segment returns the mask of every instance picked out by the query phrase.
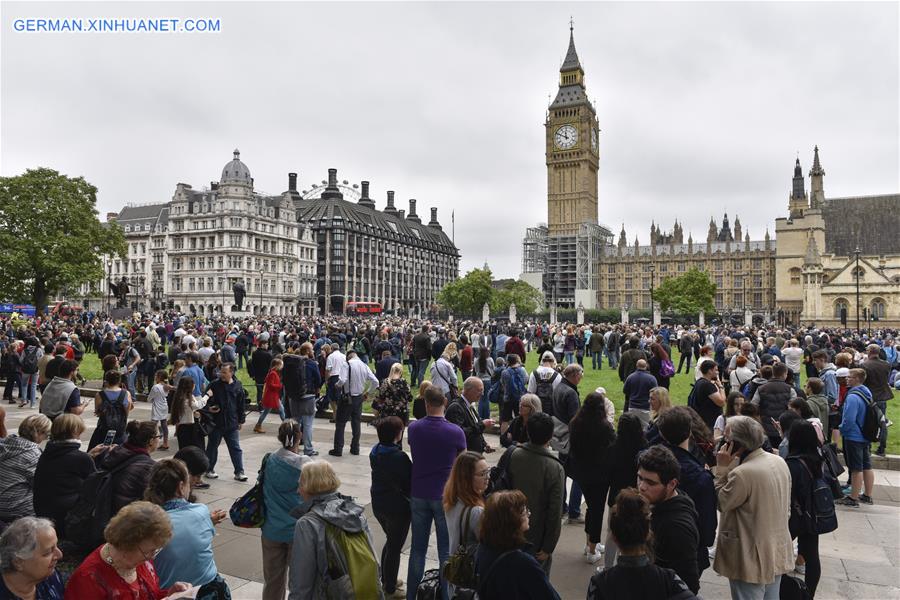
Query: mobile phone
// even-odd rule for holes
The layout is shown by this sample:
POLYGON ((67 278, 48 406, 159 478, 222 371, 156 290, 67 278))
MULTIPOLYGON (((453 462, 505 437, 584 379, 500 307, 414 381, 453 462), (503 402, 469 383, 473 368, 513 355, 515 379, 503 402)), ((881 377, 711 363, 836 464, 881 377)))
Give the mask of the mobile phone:
POLYGON ((109 429, 106 434, 103 444, 107 446, 112 444, 115 439, 116 435, 116 429, 109 429))

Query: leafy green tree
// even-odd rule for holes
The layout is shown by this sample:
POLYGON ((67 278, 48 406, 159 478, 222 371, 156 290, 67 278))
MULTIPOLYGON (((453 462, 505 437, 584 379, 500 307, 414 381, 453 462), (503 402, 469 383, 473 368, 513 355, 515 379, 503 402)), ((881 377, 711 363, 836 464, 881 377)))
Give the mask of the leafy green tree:
POLYGON ((47 168, 29 169, 22 175, 0 178, 0 278, 4 283, 4 301, 31 302, 40 315, 50 298, 63 290, 99 280, 104 276, 102 254, 125 256, 126 245, 122 231, 117 224, 102 225, 95 206, 97 189, 81 177, 71 178, 47 168))
POLYGON ((521 280, 515 280, 508 283, 502 288, 496 291, 490 304, 492 309, 495 313, 503 315, 508 313, 511 304, 515 303, 518 314, 529 315, 536 314, 543 302, 543 296, 540 290, 521 280))
POLYGON ((711 314, 715 312, 713 301, 716 293, 716 285, 711 280, 706 272, 693 268, 679 276, 666 279, 653 292, 653 300, 659 303, 662 311, 683 314, 697 314, 701 311, 711 314))
POLYGON ((454 313, 473 316, 480 315, 483 305, 491 302, 494 292, 491 285, 492 277, 490 269, 473 269, 464 276, 445 285, 438 294, 437 299, 439 303, 454 313))

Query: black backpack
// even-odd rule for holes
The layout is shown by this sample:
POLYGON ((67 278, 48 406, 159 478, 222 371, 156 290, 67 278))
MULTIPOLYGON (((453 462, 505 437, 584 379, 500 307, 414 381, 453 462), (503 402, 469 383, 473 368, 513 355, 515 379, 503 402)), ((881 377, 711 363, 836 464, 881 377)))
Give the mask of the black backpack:
POLYGON ((861 428, 862 435, 867 441, 872 442, 878 441, 883 414, 875 402, 866 398, 861 394, 854 392, 858 397, 862 399, 866 406, 863 424, 861 428))
POLYGON ((489 477, 489 484, 488 495, 496 491, 509 490, 514 489, 512 479, 509 470, 512 455, 515 450, 519 448, 518 443, 506 449, 495 467, 491 467, 489 477))
POLYGON ((553 389, 553 384, 559 375, 557 371, 554 370, 550 376, 535 376, 536 382, 536 394, 542 402, 542 406, 546 407, 552 405, 553 389))
POLYGON ((27 346, 24 351, 22 361, 22 372, 26 374, 34 374, 38 372, 38 359, 37 354, 38 350, 38 346, 27 346))
POLYGON ((111 399, 103 392, 102 402, 97 412, 98 416, 102 416, 107 429, 114 429, 118 432, 124 431, 127 423, 127 409, 121 401, 122 395, 125 393, 123 389, 115 399, 111 399))
POLYGON ((126 467, 140 455, 136 456, 124 461, 111 470, 100 470, 93 473, 83 482, 78 501, 72 509, 66 514, 65 521, 66 538, 76 543, 84 549, 93 549, 103 543, 104 539, 103 532, 113 515, 113 491, 115 475, 126 467))
POLYGON ((816 533, 820 535, 832 532, 838 528, 838 524, 831 487, 826 481, 823 473, 816 476, 811 472, 805 461, 799 458, 791 457, 791 460, 798 460, 810 476, 812 482, 811 505, 812 515, 807 515, 815 524, 816 533))

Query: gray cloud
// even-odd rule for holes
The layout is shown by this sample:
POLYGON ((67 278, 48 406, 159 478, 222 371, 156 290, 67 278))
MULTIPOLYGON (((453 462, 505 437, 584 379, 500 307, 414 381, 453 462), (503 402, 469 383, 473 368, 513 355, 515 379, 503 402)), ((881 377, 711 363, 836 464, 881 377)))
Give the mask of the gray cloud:
POLYGON ((380 207, 387 189, 396 190, 400 208, 415 196, 422 214, 435 205, 447 230, 454 210, 463 271, 488 261, 499 276, 516 275, 520 267, 520 241, 526 227, 547 219, 543 124, 548 94, 554 92, 567 41, 568 16, 574 14, 576 43, 601 126, 600 220, 617 233, 624 220, 630 237, 646 241, 651 219, 668 229, 677 217, 696 238, 704 237, 710 215, 736 214, 756 239, 785 211, 795 152, 808 172, 814 143, 820 146, 829 197, 898 192, 898 5, 894 3, 364 3, 3 3, 0 144, 4 176, 40 165, 84 176, 98 186, 101 214, 127 203, 168 201, 178 181, 200 186, 216 179, 234 147, 239 146, 260 190, 275 194, 286 188, 286 172, 298 170, 303 187, 322 180, 328 167, 338 167, 340 179, 368 179, 380 207), (220 17, 223 31, 217 34, 58 34, 13 32, 15 17, 220 17))

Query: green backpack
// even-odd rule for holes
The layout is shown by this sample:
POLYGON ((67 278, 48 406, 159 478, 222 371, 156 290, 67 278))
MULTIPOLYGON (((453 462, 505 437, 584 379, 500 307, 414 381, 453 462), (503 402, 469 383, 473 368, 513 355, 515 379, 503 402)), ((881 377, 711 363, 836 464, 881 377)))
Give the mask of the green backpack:
POLYGON ((347 532, 314 515, 325 523, 325 542, 327 561, 327 570, 325 580, 325 595, 330 600, 363 600, 384 598, 378 563, 366 531, 347 532))

